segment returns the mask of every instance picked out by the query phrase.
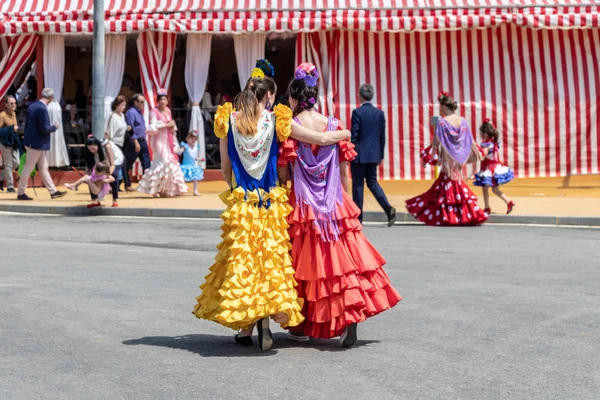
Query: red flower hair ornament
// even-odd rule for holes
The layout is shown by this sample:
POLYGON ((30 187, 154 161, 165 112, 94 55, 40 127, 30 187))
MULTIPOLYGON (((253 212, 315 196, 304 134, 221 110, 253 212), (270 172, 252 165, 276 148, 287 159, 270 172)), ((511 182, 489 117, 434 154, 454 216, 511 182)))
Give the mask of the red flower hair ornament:
POLYGON ((493 127, 494 126, 492 122, 491 118, 485 118, 484 120, 484 124, 489 124, 493 127))

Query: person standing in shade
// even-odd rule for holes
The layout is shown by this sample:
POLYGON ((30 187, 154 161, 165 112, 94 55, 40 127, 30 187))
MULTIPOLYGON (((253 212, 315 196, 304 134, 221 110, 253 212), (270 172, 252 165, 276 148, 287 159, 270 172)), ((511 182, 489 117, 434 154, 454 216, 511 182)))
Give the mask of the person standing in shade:
POLYGON ((352 184, 352 193, 354 201, 361 211, 359 219, 362 223, 363 216, 364 188, 365 179, 367 186, 387 215, 388 221, 388 226, 392 226, 396 220, 396 209, 391 206, 383 190, 377 180, 377 170, 384 158, 384 154, 386 138, 386 122, 384 112, 372 105, 371 101, 374 96, 374 87, 369 84, 363 84, 359 90, 359 99, 362 105, 352 112, 351 127, 351 142, 355 145, 355 149, 358 155, 351 164, 352 184))
MULTIPOLYGON (((76 79, 74 83, 75 83, 76 91, 73 101, 77 107, 78 111, 78 117, 85 119, 86 117, 86 111, 88 104, 88 96, 85 95, 84 82, 80 79, 76 79)), ((91 90, 91 84, 90 87, 91 90)))
MULTIPOLYGON (((13 171, 19 164, 19 150, 20 144, 17 132, 18 130, 18 125, 16 113, 17 102, 15 97, 9 94, 5 99, 5 110, 0 113, 0 128, 12 127, 12 130, 7 130, 7 134, 4 136, 0 136, 0 152, 1 152, 4 164, 4 182, 6 185, 8 193, 14 193, 15 192, 13 180, 13 171)), ((0 182, 0 190, 2 190, 2 185, 0 182)))
POLYGON ((24 135, 24 145, 26 149, 26 162, 20 176, 17 200, 33 200, 25 192, 27 185, 27 180, 37 164, 43 183, 50 193, 52 200, 64 196, 67 192, 58 191, 55 186, 50 175, 47 162, 46 153, 50 148, 51 133, 55 131, 58 127, 58 123, 50 124, 48 110, 48 104, 54 100, 54 91, 50 88, 43 88, 40 100, 35 102, 28 107, 24 135))
MULTIPOLYGON (((128 153, 129 150, 132 146, 129 133, 131 129, 125 120, 125 111, 127 100, 125 96, 119 95, 113 102, 111 106, 112 112, 108 119, 106 132, 105 133, 105 138, 109 140, 118 147, 120 152, 124 155, 128 153)), ((123 179, 126 191, 134 191, 131 187, 131 181, 128 173, 127 164, 123 157, 122 170, 123 179)), ((116 178, 118 183, 118 175, 116 178)), ((119 186, 117 183, 117 189, 119 186)))
MULTIPOLYGON (((129 172, 133 167, 135 162, 139 157, 144 173, 150 166, 150 156, 147 143, 146 126, 143 115, 145 100, 144 96, 140 94, 136 94, 132 97, 131 106, 125 115, 125 120, 131 132, 131 142, 130 151, 128 151, 126 163, 127 171, 123 171, 124 174, 129 174, 129 172)), ((126 191, 131 191, 131 187, 126 187, 126 191)))

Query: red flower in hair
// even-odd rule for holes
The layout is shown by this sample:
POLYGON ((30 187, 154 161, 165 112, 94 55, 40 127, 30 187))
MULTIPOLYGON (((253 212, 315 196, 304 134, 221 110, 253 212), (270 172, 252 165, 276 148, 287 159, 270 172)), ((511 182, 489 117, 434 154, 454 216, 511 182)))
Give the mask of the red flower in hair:
POLYGON ((444 96, 448 97, 450 96, 449 92, 445 91, 440 91, 438 95, 438 98, 440 98, 444 96))
POLYGON ((490 125, 492 121, 491 118, 485 118, 484 121, 484 123, 490 123, 490 125))

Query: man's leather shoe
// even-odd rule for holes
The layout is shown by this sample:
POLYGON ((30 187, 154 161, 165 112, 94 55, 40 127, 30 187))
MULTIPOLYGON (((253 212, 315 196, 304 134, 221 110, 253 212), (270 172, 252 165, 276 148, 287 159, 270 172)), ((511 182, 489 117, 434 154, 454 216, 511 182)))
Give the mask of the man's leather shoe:
POLYGON ((66 192, 64 191, 57 191, 51 194, 51 198, 54 199, 62 197, 66 195, 66 192))
POLYGON ((392 206, 388 213, 388 226, 390 227, 395 224, 396 220, 396 209, 393 207, 392 206))

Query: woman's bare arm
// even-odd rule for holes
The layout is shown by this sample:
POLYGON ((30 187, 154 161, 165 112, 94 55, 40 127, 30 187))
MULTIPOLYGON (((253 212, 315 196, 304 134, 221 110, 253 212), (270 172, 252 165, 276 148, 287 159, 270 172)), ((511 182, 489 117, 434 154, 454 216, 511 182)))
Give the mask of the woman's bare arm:
POLYGON ((110 143, 107 143, 107 144, 104 148, 106 152, 107 158, 110 168, 110 174, 112 174, 114 172, 115 168, 115 161, 114 163, 115 158, 113 153, 112 148, 110 143))
POLYGON ((342 161, 344 162, 340 162, 340 174, 342 186, 345 192, 349 193, 350 189, 350 181, 348 171, 348 167, 349 163, 346 161, 342 161))
MULTIPOLYGON (((471 152, 467 161, 468 163, 475 162, 480 162, 482 159, 482 155, 477 144, 473 142, 471 150, 471 152)), ((488 150, 489 153, 489 149, 485 149, 483 150, 488 150)))
POLYGON ((221 139, 220 142, 221 169, 225 180, 231 188, 232 185, 232 168, 231 161, 228 154, 228 144, 227 139, 221 139))
POLYGON ((159 120, 154 110, 153 109, 150 113, 150 124, 147 126, 146 133, 149 136, 155 136, 159 134, 158 130, 162 128, 166 127, 166 124, 159 120))
POLYGON ((335 144, 343 140, 349 140, 351 135, 350 130, 344 130, 324 132, 318 132, 303 126, 292 120, 291 126, 292 126, 291 138, 307 143, 322 146, 335 144))
POLYGON ((114 156, 110 143, 108 143, 104 148, 107 157, 106 157, 108 162, 110 166, 114 166, 114 156))

